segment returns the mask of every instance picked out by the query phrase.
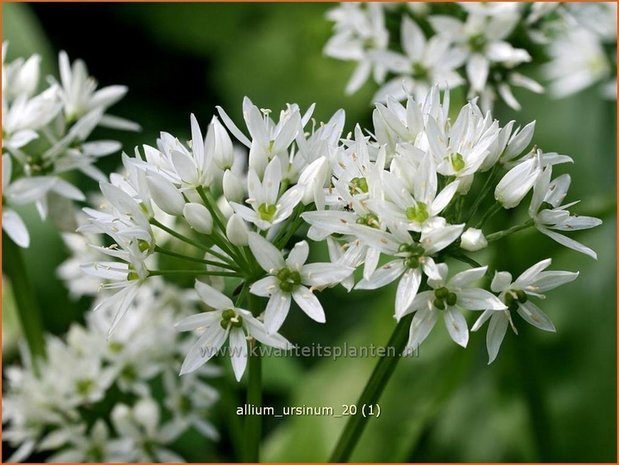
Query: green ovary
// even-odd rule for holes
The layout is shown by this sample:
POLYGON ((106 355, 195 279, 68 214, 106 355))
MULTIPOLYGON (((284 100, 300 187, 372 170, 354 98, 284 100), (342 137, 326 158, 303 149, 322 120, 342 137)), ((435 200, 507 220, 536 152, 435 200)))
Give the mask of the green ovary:
POLYGON ((297 286, 301 284, 301 277, 299 271, 291 270, 287 268, 283 268, 277 273, 276 277, 278 280, 280 289, 285 292, 292 292, 297 286))
POLYGON ((263 203, 259 205, 258 209, 258 213, 261 219, 265 221, 272 221, 275 215, 277 208, 275 205, 264 203, 263 203))
POLYGON ((349 190, 351 195, 362 193, 368 193, 368 184, 366 178, 362 177, 356 177, 350 180, 349 186, 349 190))
POLYGON ((429 217, 428 209, 426 204, 422 202, 419 202, 414 206, 407 208, 405 213, 408 220, 410 221, 414 221, 418 223, 424 223, 429 217))
POLYGON ((242 327, 243 320, 242 316, 238 314, 234 309, 227 309, 222 312, 220 324, 223 329, 227 329, 228 327, 237 328, 242 327))
POLYGON ((465 166, 465 162, 463 156, 459 153, 454 153, 449 156, 449 158, 450 162, 455 172, 458 172, 462 170, 465 166))

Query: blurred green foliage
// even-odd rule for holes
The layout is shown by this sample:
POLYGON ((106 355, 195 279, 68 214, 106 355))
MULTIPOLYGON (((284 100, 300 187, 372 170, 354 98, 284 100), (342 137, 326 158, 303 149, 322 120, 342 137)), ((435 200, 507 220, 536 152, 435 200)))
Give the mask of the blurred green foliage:
MULTIPOLYGON (((519 272, 541 259, 552 255, 554 268, 581 271, 578 281, 551 293, 540 305, 556 323, 558 334, 547 334, 519 323, 519 336, 509 333, 496 363, 486 366, 485 332, 474 334, 467 351, 454 346, 441 327, 423 346, 418 357, 402 359, 381 401, 382 417, 371 420, 352 459, 358 461, 616 461, 616 103, 602 101, 594 89, 559 101, 522 92, 517 95, 525 108, 517 114, 500 106, 495 113, 504 125, 510 118, 522 123, 537 119, 536 143, 544 149, 572 155, 576 165, 557 168, 556 174, 569 170, 573 181, 568 201, 584 198, 580 209, 604 218, 602 227, 575 236, 598 251, 598 262, 564 249, 541 235, 523 232, 502 242, 493 263, 519 272)), ((277 110, 288 102, 297 102, 304 108, 316 101, 316 119, 323 120, 340 107, 347 109, 347 131, 355 121, 367 125, 372 111, 367 103, 375 88, 369 83, 352 98, 342 94, 353 65, 322 57, 321 50, 332 28, 323 15, 328 4, 181 4, 35 5, 3 5, 4 38, 12 42, 9 55, 42 53, 47 73, 55 68, 54 52, 65 48, 73 58, 82 57, 103 84, 129 84, 130 94, 113 112, 140 122, 145 131, 122 138, 127 152, 140 143, 152 144, 160 129, 188 137, 188 112, 195 112, 205 125, 216 105, 223 105, 236 121, 240 120, 242 96, 248 95, 260 106, 277 110)), ((339 406, 354 403, 376 360, 369 359, 280 359, 265 360, 266 404, 277 405, 339 406)), ((298 344, 385 344, 394 325, 392 314, 393 292, 391 288, 385 291, 347 294, 340 289, 327 291, 325 303, 329 324, 324 327, 308 320, 299 312, 292 312, 283 332, 298 344)), ((29 210, 26 219, 34 241, 26 257, 40 302, 44 302, 44 321, 48 329, 59 334, 87 308, 87 302, 73 303, 53 273, 66 254, 57 233, 49 223, 43 223, 29 210)), ((298 417, 286 419, 265 419, 264 460, 295 461, 326 460, 346 419, 325 417, 298 417)), ((224 437, 219 447, 206 453, 196 437, 185 437, 179 446, 190 460, 233 460, 234 409, 242 395, 242 386, 227 393, 214 415, 221 420, 224 437)), ((3 324, 8 328, 10 302, 3 296, 3 324)), ((113 157, 102 164, 108 172, 118 166, 119 157, 113 157)), ((94 189, 94 184, 79 180, 82 187, 94 189)))

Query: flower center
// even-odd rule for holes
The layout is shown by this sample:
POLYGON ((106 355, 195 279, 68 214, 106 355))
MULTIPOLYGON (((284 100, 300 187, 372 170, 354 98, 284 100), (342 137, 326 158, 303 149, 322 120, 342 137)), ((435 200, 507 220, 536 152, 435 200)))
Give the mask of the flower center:
POLYGON ((379 227, 379 221, 378 216, 372 213, 368 213, 368 214, 364 216, 360 216, 356 219, 356 223, 378 229, 379 227))
POLYGON ((95 384, 93 380, 88 378, 84 378, 86 379, 81 379, 77 380, 76 385, 76 389, 78 393, 79 394, 83 396, 90 394, 95 384))
POLYGON ((524 291, 519 289, 520 290, 513 290, 506 293, 504 299, 507 306, 510 311, 515 311, 518 309, 519 303, 524 303, 528 301, 528 297, 524 291))
POLYGON ((228 329, 230 326, 234 328, 238 328, 242 326, 243 319, 241 315, 237 314, 234 309, 227 309, 222 312, 220 324, 223 329, 228 329))
POLYGON ((422 64, 418 62, 416 62, 412 64, 411 70, 411 74, 414 79, 417 79, 422 80, 428 77, 428 71, 426 67, 422 64))
POLYGON ((258 210, 259 215, 262 220, 271 222, 272 220, 275 215, 277 208, 275 205, 264 203, 263 203, 259 205, 258 210))
POLYGON ((468 42, 471 51, 476 52, 481 52, 484 48, 486 44, 487 43, 486 38, 482 33, 479 33, 469 37, 468 42))
POLYGON ((449 156, 449 158, 450 162, 455 172, 458 172, 462 170, 465 166, 465 162, 463 156, 459 153, 454 153, 449 156))
POLYGON ((434 307, 440 310, 444 310, 448 306, 454 306, 457 302, 457 295, 445 287, 441 287, 434 291, 435 300, 433 302, 434 307))
POLYGON ((368 185, 367 181, 365 177, 356 177, 350 180, 349 187, 350 195, 354 195, 362 193, 368 193, 368 185))
POLYGON ((422 257, 424 256, 425 250, 421 245, 417 244, 401 244, 399 247, 398 252, 408 254, 404 259, 404 264, 409 268, 417 269, 420 266, 422 257))
POLYGON ((282 291, 287 292, 292 292, 297 286, 301 284, 301 277, 299 272, 297 271, 286 268, 282 268, 284 269, 279 270, 275 277, 279 280, 279 286, 282 291))
POLYGON ((406 209, 405 215, 409 221, 414 221, 418 223, 424 223, 429 217, 429 215, 426 204, 422 202, 417 202, 417 204, 406 209))

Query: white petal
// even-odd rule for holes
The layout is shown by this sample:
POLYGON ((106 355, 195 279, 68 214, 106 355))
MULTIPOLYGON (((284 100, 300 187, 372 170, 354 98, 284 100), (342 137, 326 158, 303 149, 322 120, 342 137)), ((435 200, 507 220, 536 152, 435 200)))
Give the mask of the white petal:
POLYGON ((264 321, 267 334, 273 334, 277 332, 283 323, 290 309, 291 299, 291 295, 278 290, 272 294, 266 306, 264 317, 264 321))
POLYGON ((482 54, 473 54, 469 59, 466 65, 467 76, 468 76, 473 91, 478 92, 483 90, 487 81, 489 70, 489 62, 482 54))
POLYGON ((453 242, 459 237, 463 230, 465 225, 461 224, 462 225, 451 225, 440 227, 429 232, 422 234, 421 243, 429 256, 443 249, 453 242))
POLYGON ((483 266, 485 267, 480 267, 471 269, 458 273, 451 278, 448 283, 450 287, 460 288, 469 287, 473 285, 483 277, 487 270, 487 266, 483 266))
POLYGON ((503 291, 507 289, 512 281, 512 276, 509 272, 504 271, 500 272, 496 272, 491 283, 491 290, 498 293, 503 291))
POLYGON ((527 286, 531 281, 536 280, 540 273, 551 265, 552 259, 548 258, 537 263, 526 270, 518 277, 514 283, 515 287, 519 287, 523 288, 527 286))
POLYGON ((457 305, 462 308, 469 310, 503 310, 507 308, 495 295, 483 289, 475 288, 465 288, 467 289, 462 289, 457 292, 457 305))
POLYGON ((274 291, 278 289, 278 281, 276 277, 272 276, 267 276, 252 284, 250 288, 250 292, 255 295, 266 297, 270 296, 274 291))
POLYGON ((231 353, 230 352, 231 361, 236 380, 239 382, 245 370, 247 364, 248 354, 247 342, 243 330, 239 328, 235 328, 230 331, 229 342, 231 353))
POLYGON ((540 274, 540 276, 531 284, 537 293, 543 293, 570 282, 576 279, 579 274, 578 272, 556 271, 548 271, 540 274))
POLYGON ((461 346, 466 347, 469 339, 468 328, 465 317, 460 312, 452 308, 449 308, 444 311, 444 319, 446 327, 452 340, 461 346))
POLYGON ((221 316, 220 312, 210 311, 212 312, 205 312, 188 316, 177 322, 174 326, 177 331, 191 331, 196 329, 210 326, 215 323, 217 323, 221 316))
POLYGON ((297 242, 289 253, 286 262, 287 265, 296 269, 301 269, 302 265, 306 262, 309 252, 309 247, 307 241, 300 241, 302 242, 297 242))
POLYGON ((177 188, 169 181, 160 175, 152 174, 148 174, 146 178, 149 190, 154 201, 164 212, 174 216, 181 216, 185 202, 184 198, 177 188))
POLYGON ((491 317, 486 336, 486 341, 489 358, 488 364, 492 363, 496 358, 505 335, 509 322, 509 318, 504 312, 493 312, 491 317))
POLYGON ((303 266, 301 273, 302 283, 308 285, 321 287, 336 284, 347 278, 353 271, 353 268, 334 263, 313 263, 303 266))
POLYGON ((248 243, 252 253, 262 268, 269 273, 275 270, 283 268, 285 264, 282 254, 275 246, 258 234, 250 231, 248 239, 248 243))
POLYGON ((294 291, 292 295, 295 301, 304 312, 312 319, 320 323, 324 323, 326 319, 322 306, 317 298, 310 290, 303 286, 298 286, 294 291))
POLYGON ((395 308, 395 318, 399 321, 411 305, 417 294, 421 281, 421 273, 419 269, 409 269, 404 272, 398 284, 396 295, 395 308))
POLYGON ((194 371, 216 355, 221 348, 227 337, 228 332, 223 330, 219 325, 213 325, 204 332, 190 350, 185 358, 180 371, 181 375, 194 371))
POLYGON ((277 348, 286 350, 292 348, 293 346, 289 341, 279 334, 267 334, 264 324, 249 314, 243 312, 243 320, 247 328, 248 334, 264 344, 277 348))
POLYGON ((416 312, 411 323, 409 334, 409 339, 406 348, 414 351, 418 350, 419 346, 426 338, 436 323, 438 315, 436 311, 429 309, 424 309, 416 312))
POLYGON ((355 287, 357 289, 376 289, 387 285, 395 280, 404 272, 405 268, 403 261, 400 259, 396 259, 382 266, 375 271, 370 278, 361 280, 355 287))
POLYGON ((556 332, 556 330, 553 324, 547 315, 540 310, 536 305, 529 301, 519 304, 517 312, 525 321, 534 326, 545 331, 556 332))
POLYGON ((30 240, 28 231, 23 221, 16 212, 5 207, 2 213, 2 228, 11 239, 20 247, 25 248, 29 247, 30 240))
POLYGON ((543 227, 538 227, 538 230, 560 244, 571 249, 589 256, 597 260, 597 256, 596 252, 580 243, 572 239, 543 227))
POLYGON ((218 310, 222 310, 234 308, 233 302, 221 292, 209 285, 200 281, 196 281, 195 288, 203 302, 209 306, 218 310))

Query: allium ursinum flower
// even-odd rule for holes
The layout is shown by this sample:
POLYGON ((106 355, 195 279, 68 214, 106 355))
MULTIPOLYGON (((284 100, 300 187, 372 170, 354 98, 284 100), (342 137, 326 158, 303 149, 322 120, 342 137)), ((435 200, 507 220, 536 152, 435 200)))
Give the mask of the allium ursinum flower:
POLYGON ((551 259, 545 259, 534 265, 522 273, 516 280, 512 282, 512 275, 507 271, 496 272, 491 284, 492 291, 499 294, 499 298, 508 307, 504 311, 485 311, 474 324, 472 331, 477 331, 485 322, 489 320, 486 340, 490 364, 495 360, 509 324, 517 335, 517 331, 512 319, 512 314, 515 312, 528 323, 542 330, 554 332, 555 328, 551 321, 528 297, 535 297, 541 299, 545 298, 544 293, 559 286, 575 280, 578 276, 578 272, 556 271, 545 271, 551 263, 551 259))
POLYGON ((313 291, 338 283, 348 277, 353 272, 351 268, 335 263, 317 263, 305 264, 309 253, 309 246, 306 241, 297 242, 290 252, 285 260, 281 251, 257 233, 250 233, 249 240, 249 246, 260 267, 270 275, 252 284, 249 291, 257 296, 269 297, 264 316, 264 324, 268 334, 273 334, 280 328, 288 314, 293 299, 302 310, 312 319, 323 324, 326 320, 323 308, 313 291))
POLYGON ((389 226, 390 232, 382 231, 363 225, 353 225, 350 229, 361 241, 385 254, 395 258, 376 270, 369 278, 365 278, 356 285, 356 289, 376 289, 384 286, 400 278, 396 292, 395 311, 395 318, 399 320, 403 316, 414 300, 421 285, 423 274, 434 280, 440 279, 439 270, 432 256, 447 247, 457 239, 462 232, 464 225, 450 225, 442 224, 422 232, 420 239, 417 243, 402 224, 394 223, 389 226))
MULTIPOLYGON (((441 272, 454 259, 486 271, 486 267, 469 256, 518 231, 534 226, 536 219, 496 229, 498 221, 487 221, 504 208, 519 208, 532 188, 536 193, 547 188, 533 187, 552 165, 572 161, 569 157, 530 148, 535 123, 516 128, 513 120, 502 128, 489 112, 483 114, 474 98, 461 108, 451 121, 449 95, 433 86, 421 102, 409 96, 405 106, 390 98, 373 112, 374 128, 365 131, 359 126, 342 140, 343 112, 336 113, 327 123, 304 132, 313 107, 303 117, 297 105, 288 105, 277 123, 270 118, 270 110, 260 110, 246 98, 243 115, 252 139, 242 133, 222 109, 218 109, 224 125, 249 150, 246 180, 241 159, 230 148, 233 142, 215 119, 204 138, 194 117, 189 145, 164 132, 157 144, 132 158, 124 155, 125 175, 111 175, 110 182, 100 184, 106 200, 102 211, 86 210, 91 219, 81 230, 105 234, 113 240, 112 247, 94 249, 115 259, 94 260, 86 268, 104 278, 105 311, 117 310, 114 326, 131 308, 132 299, 155 277, 185 276, 209 283, 197 286, 213 290, 203 301, 216 310, 188 317, 180 327, 200 330, 200 339, 188 352, 182 372, 188 372, 211 359, 226 341, 240 354, 247 354, 247 336, 277 347, 276 334, 288 315, 293 301, 314 321, 325 322, 325 310, 313 291, 341 284, 347 289, 377 289, 398 280, 394 310, 397 320, 410 312, 416 296, 438 282, 461 300, 453 308, 483 310, 505 307, 483 289, 450 281, 441 272), (327 242, 330 262, 306 264, 310 246, 304 239, 327 242), (269 298, 264 310, 244 303, 248 293, 269 298), (237 302, 224 294, 225 289, 237 288, 237 302), (354 269, 363 266, 363 278, 355 284, 354 269), (472 292, 480 299, 471 304, 472 292), (310 226, 305 236, 304 222, 310 226)), ((448 316, 455 339, 463 345, 468 330, 454 309, 448 316)), ((232 356, 236 378, 242 376, 246 358, 232 356)))
POLYGON ((553 42, 549 43, 547 48, 551 59, 543 68, 544 75, 551 81, 549 89, 555 97, 565 97, 602 81, 602 94, 608 99, 616 99, 616 62, 617 30, 616 26, 617 4, 609 2, 593 2, 589 4, 563 4, 562 11, 566 23, 553 42))
POLYGON ((597 259, 595 251, 556 231, 567 232, 593 228, 601 224, 601 219, 585 216, 572 215, 567 209, 579 202, 577 201, 562 205, 572 180, 567 173, 552 180, 552 165, 548 165, 538 177, 533 187, 533 195, 528 212, 536 228, 542 233, 564 246, 597 259))
POLYGON ((342 60, 358 62, 357 66, 346 87, 346 93, 351 94, 357 91, 373 73, 374 81, 380 82, 384 80, 387 71, 385 65, 374 59, 374 54, 386 49, 389 39, 389 33, 385 26, 384 9, 383 5, 376 3, 357 4, 351 3, 344 3, 329 11, 327 15, 328 19, 335 22, 335 33, 325 46, 324 51, 325 55, 342 60))
POLYGON ((253 338, 267 345, 282 349, 288 349, 293 346, 284 338, 278 334, 267 333, 264 323, 255 318, 248 310, 236 307, 232 301, 222 293, 207 284, 197 281, 195 287, 199 295, 205 304, 214 310, 192 315, 180 321, 175 325, 178 331, 198 331, 199 337, 187 355, 181 369, 181 374, 189 373, 195 370, 207 362, 219 352, 224 343, 228 340, 232 365, 236 379, 240 380, 245 370, 247 362, 249 340, 253 338))
POLYGON ((303 192, 302 188, 293 188, 286 191, 283 195, 279 195, 282 178, 282 169, 279 157, 274 157, 266 167, 262 182, 254 170, 250 168, 247 181, 248 191, 248 198, 246 202, 250 204, 253 210, 243 205, 231 202, 233 209, 245 220, 256 225, 259 229, 264 230, 287 219, 292 213, 297 204, 302 200, 303 192))
POLYGON ((511 88, 520 88, 536 93, 543 93, 544 87, 527 75, 537 67, 550 82, 550 94, 559 97, 571 94, 597 83, 603 82, 602 93, 609 98, 616 98, 616 4, 600 2, 584 3, 530 3, 470 2, 454 4, 448 11, 441 5, 429 2, 410 8, 402 4, 379 7, 372 4, 345 4, 332 9, 327 18, 335 22, 334 34, 325 47, 324 54, 340 59, 356 61, 358 65, 346 91, 352 93, 362 86, 374 68, 374 81, 380 86, 374 101, 387 101, 390 96, 402 101, 409 93, 420 99, 432 84, 449 89, 465 83, 469 97, 477 95, 484 110, 490 109, 498 98, 518 111, 521 107, 511 88), (366 12, 375 11, 377 21, 363 21, 366 12), (380 37, 380 41, 368 38, 380 37))
POLYGON ((402 20, 401 31, 401 44, 405 54, 385 50, 374 52, 373 59, 378 63, 384 65, 387 70, 397 76, 382 86, 374 97, 374 101, 385 101, 389 95, 400 101, 412 94, 418 99, 424 98, 429 89, 437 82, 442 89, 457 87, 463 83, 463 78, 454 70, 460 67, 466 58, 466 54, 451 46, 449 39, 441 36, 434 36, 427 40, 419 26, 408 17, 404 16, 402 20))
MULTIPOLYGON (((78 170, 95 179, 102 180, 105 176, 93 165, 100 157, 117 152, 120 148, 120 142, 106 140, 88 141, 92 132, 98 125, 122 129, 137 130, 138 126, 122 119, 106 115, 107 108, 120 100, 127 90, 125 86, 111 86, 96 90, 96 82, 87 73, 84 63, 78 60, 71 67, 67 55, 62 51, 59 58, 61 75, 60 84, 51 77, 49 87, 39 94, 35 94, 39 86, 40 70, 40 58, 35 55, 26 60, 20 58, 10 63, 6 63, 7 43, 3 45, 2 127, 3 161, 3 205, 23 205, 35 203, 43 219, 51 206, 61 208, 63 199, 82 201, 85 197, 78 189, 60 177, 62 173, 78 170)), ((13 210, 9 210, 3 222, 5 231, 19 245, 26 248, 29 244, 28 232, 13 210)))
MULTIPOLYGON (((174 367, 181 362, 185 347, 192 342, 174 329, 174 320, 188 314, 188 304, 198 300, 159 279, 152 279, 140 288, 131 309, 110 337, 105 338, 116 313, 110 308, 86 314, 86 326, 73 325, 64 339, 49 337, 46 343, 47 359, 38 363, 40 373, 36 376, 26 357, 24 367, 10 367, 7 371, 7 382, 3 399, 3 439, 17 449, 10 461, 22 461, 33 453, 50 454, 47 460, 95 462, 105 460, 122 461, 171 459, 172 455, 159 452, 174 438, 191 427, 207 438, 216 439, 218 433, 206 419, 209 411, 218 398, 217 392, 205 382, 203 376, 217 374, 216 370, 203 369, 192 375, 179 378, 174 367), (114 402, 119 390, 123 395, 125 405, 111 416, 103 410, 91 409, 101 403, 114 402), (166 394, 163 406, 152 406, 152 399, 163 382, 166 394), (142 414, 155 411, 165 415, 166 420, 148 421, 142 414), (153 446, 148 456, 143 448, 149 440, 153 446), (143 405, 148 404, 148 412, 141 411, 143 405)), ((106 290, 98 299, 105 299, 106 290)))
POLYGON ((415 313, 411 323, 409 338, 407 348, 417 350, 421 343, 425 340, 436 323, 440 314, 443 314, 445 325, 452 340, 463 347, 467 346, 469 337, 468 326, 461 310, 474 310, 490 312, 504 310, 508 307, 491 293, 475 286, 488 270, 486 266, 467 270, 456 274, 447 280, 448 268, 446 264, 442 263, 437 265, 438 273, 438 279, 428 278, 428 284, 433 290, 420 292, 415 298, 406 313, 415 313))

